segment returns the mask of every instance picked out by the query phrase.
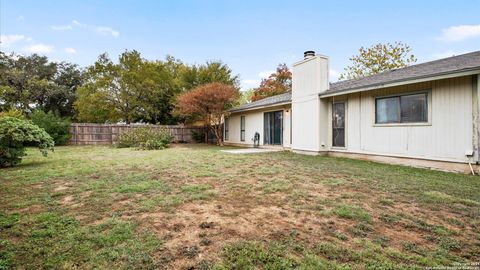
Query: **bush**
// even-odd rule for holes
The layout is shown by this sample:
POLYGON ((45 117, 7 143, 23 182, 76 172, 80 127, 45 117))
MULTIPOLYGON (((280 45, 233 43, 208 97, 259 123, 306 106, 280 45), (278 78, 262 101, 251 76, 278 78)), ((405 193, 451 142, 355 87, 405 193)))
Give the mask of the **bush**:
POLYGON ((32 113, 31 118, 32 122, 42 128, 52 137, 55 142, 55 145, 65 145, 68 141, 70 137, 69 130, 71 122, 68 118, 62 118, 56 115, 51 111, 47 113, 41 110, 37 110, 32 113))
POLYGON ((0 118, 5 117, 12 117, 22 119, 26 119, 25 115, 21 110, 15 109, 11 109, 11 110, 0 112, 0 118))
POLYGON ((25 150, 26 146, 37 146, 44 156, 47 156, 48 149, 53 151, 54 142, 50 135, 41 128, 29 121, 11 117, 0 117, 0 167, 4 167, 13 166, 21 162, 22 157, 26 155, 25 150))
POLYGON ((194 141, 198 143, 203 143, 205 140, 205 133, 200 131, 201 132, 197 131, 191 131, 191 134, 194 141))
POLYGON ((145 127, 131 129, 119 135, 116 143, 116 147, 122 148, 127 147, 134 147, 138 149, 146 150, 163 149, 168 147, 172 142, 174 138, 168 131, 164 129, 156 130, 151 128, 145 127))

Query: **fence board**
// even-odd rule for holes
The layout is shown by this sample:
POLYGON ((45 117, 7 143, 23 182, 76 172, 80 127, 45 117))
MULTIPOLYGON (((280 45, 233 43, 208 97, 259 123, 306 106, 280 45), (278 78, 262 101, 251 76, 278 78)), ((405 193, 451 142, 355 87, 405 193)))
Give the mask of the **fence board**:
POLYGON ((142 125, 136 124, 132 125, 128 124, 103 124, 81 123, 72 123, 70 127, 70 135, 71 133, 69 144, 74 145, 108 145, 114 143, 119 135, 120 134, 128 130, 143 127, 148 127, 154 129, 164 129, 174 136, 174 142, 194 142, 192 134, 193 131, 198 132, 205 132, 204 127, 196 127, 180 125, 142 125))

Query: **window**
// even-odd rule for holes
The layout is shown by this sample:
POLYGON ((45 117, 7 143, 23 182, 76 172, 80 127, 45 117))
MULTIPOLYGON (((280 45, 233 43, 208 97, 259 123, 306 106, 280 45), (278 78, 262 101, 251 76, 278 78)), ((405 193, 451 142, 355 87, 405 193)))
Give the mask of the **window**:
POLYGON ((427 93, 422 93, 418 94, 414 94, 381 98, 376 98, 376 124, 401 123, 424 123, 428 121, 427 93))
POLYGON ((335 102, 337 103, 333 103, 332 112, 332 146, 337 147, 345 147, 345 103, 343 102, 335 102))
POLYGON ((229 119, 227 118, 225 118, 224 127, 224 140, 227 141, 229 140, 229 119))
POLYGON ((241 141, 245 141, 245 116, 241 116, 241 129, 240 127, 241 131, 240 138, 241 141))

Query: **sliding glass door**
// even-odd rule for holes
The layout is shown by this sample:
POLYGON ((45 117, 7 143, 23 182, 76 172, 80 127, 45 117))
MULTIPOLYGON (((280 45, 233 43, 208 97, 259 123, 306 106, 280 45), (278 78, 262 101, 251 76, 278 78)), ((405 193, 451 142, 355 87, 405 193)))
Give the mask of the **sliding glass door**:
POLYGON ((264 113, 264 145, 282 145, 283 135, 283 111, 277 111, 273 112, 268 112, 264 113))

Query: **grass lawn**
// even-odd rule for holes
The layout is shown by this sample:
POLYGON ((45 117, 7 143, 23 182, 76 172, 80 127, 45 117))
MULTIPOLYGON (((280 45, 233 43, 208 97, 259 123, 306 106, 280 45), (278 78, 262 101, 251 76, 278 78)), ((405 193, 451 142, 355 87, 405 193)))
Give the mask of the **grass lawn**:
POLYGON ((23 163, 17 167, 0 170, 0 269, 81 268, 248 269, 400 269, 422 268, 430 266, 449 266, 480 262, 480 177, 441 172, 338 158, 305 156, 282 152, 247 155, 234 155, 221 152, 219 147, 196 145, 177 145, 170 149, 155 151, 141 151, 103 147, 59 147, 45 159, 34 149, 30 149, 23 163))

